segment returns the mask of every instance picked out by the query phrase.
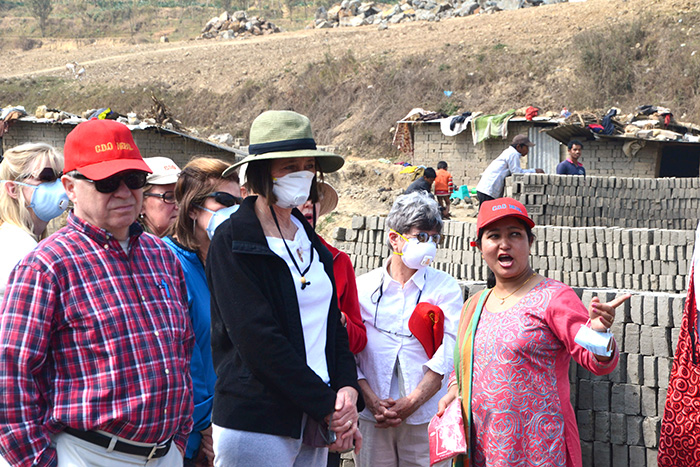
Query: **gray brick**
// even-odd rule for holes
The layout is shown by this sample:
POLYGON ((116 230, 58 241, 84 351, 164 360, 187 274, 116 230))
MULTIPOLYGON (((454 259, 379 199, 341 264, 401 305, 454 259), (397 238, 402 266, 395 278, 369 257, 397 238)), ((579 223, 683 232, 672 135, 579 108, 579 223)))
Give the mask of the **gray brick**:
POLYGON ((609 412, 594 412, 594 425, 595 429, 594 436, 594 440, 609 443, 611 434, 611 417, 609 412))
POLYGON ((674 326, 673 314, 672 309, 672 299, 667 295, 659 295, 657 298, 657 308, 658 322, 659 326, 667 327, 670 328, 674 326))
MULTIPOLYGON (((643 431, 642 427, 643 423, 643 417, 639 416, 627 416, 627 444, 631 446, 643 446, 643 431)), ((630 457, 632 457, 632 452, 630 448, 630 457)))
POLYGON ((657 362, 658 376, 658 383, 659 387, 664 389, 668 388, 669 379, 672 366, 672 359, 660 357, 657 362))
POLYGON ((650 387, 658 387, 658 369, 657 364, 658 358, 651 356, 643 356, 643 385, 650 387))
POLYGON ((611 467, 612 453, 611 446, 609 443, 599 442, 594 442, 593 451, 594 449, 593 455, 594 463, 595 467, 611 467))
POLYGON ((654 353, 652 329, 652 326, 642 325, 640 328, 640 335, 639 339, 640 343, 640 353, 643 355, 653 355, 654 353))
POLYGON ((579 433, 581 440, 588 441, 592 441, 594 438, 594 425, 593 412, 590 410, 577 410, 577 421, 579 429, 579 433))
POLYGON ((657 389, 655 388, 643 386, 641 389, 641 415, 648 417, 652 417, 657 416, 657 389))
POLYGON ((629 352, 631 353, 627 353, 627 375, 626 373, 628 383, 637 384, 641 384, 643 377, 643 357, 637 353, 633 353, 629 352))
POLYGON ((625 467, 629 465, 629 451, 627 445, 618 445, 614 444, 612 447, 612 465, 616 467, 625 467))
POLYGON ((589 410, 593 409, 593 382, 589 380, 580 379, 578 386, 578 408, 584 410, 589 410))
POLYGON ((657 312, 656 299, 654 295, 645 295, 643 298, 643 324, 648 325, 655 326, 657 323, 657 312))
POLYGON ((594 467, 593 458, 594 460, 593 451, 593 442, 581 441, 582 459, 582 465, 585 467, 594 467))
POLYGON ((667 394, 667 389, 665 389, 659 388, 657 392, 657 412, 658 416, 663 416, 664 410, 667 394))
POLYGON ((610 410, 610 398, 611 382, 607 381, 594 381, 593 384, 593 410, 598 412, 602 411, 607 412, 610 410))
POLYGON ((625 390, 625 409, 624 413, 632 415, 633 414, 637 414, 640 412, 641 404, 641 387, 636 385, 631 384, 623 385, 625 390))
POLYGON ((646 449, 646 455, 647 461, 646 466, 649 467, 658 467, 658 450, 656 449, 646 449))
POLYGON ((649 417, 644 419, 643 424, 643 429, 644 443, 647 448, 656 448, 658 445, 660 431, 661 417, 649 417))
POLYGON ((638 294, 633 294, 629 301, 630 303, 630 318, 632 323, 639 324, 643 324, 643 296, 638 294))
POLYGON ((625 338, 624 342, 623 351, 629 354, 638 354, 640 351, 640 325, 630 323, 625 325, 625 338))
POLYGON ((670 329, 663 327, 654 327, 652 330, 653 347, 654 351, 654 355, 662 357, 669 357, 671 354, 671 336, 670 329))
POLYGON ((355 229, 364 229, 365 227, 365 217, 363 216, 354 216, 352 220, 351 228, 355 229))
POLYGON ((614 444, 625 444, 627 441, 627 426, 626 415, 618 413, 610 413, 610 441, 614 444))

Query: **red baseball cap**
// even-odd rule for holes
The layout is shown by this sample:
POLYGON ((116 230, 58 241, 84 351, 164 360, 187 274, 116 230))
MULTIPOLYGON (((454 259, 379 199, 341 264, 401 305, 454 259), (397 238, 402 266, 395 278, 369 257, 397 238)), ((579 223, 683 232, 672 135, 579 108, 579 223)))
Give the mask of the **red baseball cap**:
POLYGON ((524 205, 513 198, 506 197, 493 200, 485 201, 480 207, 477 219, 477 229, 478 231, 492 223, 506 217, 516 217, 525 221, 530 228, 534 228, 535 224, 529 216, 527 211, 524 205))
POLYGON ((79 124, 67 135, 64 147, 64 173, 76 170, 86 177, 92 180, 101 180, 126 170, 136 170, 151 173, 151 169, 144 161, 128 127, 118 121, 93 119, 79 124))

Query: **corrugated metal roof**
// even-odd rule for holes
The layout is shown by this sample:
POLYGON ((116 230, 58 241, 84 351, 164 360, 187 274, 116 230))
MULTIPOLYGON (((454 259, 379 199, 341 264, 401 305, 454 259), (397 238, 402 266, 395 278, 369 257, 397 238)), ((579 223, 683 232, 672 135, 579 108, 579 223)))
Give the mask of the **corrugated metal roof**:
MULTIPOLYGON (((166 133, 197 141, 204 144, 244 157, 248 155, 247 151, 232 147, 218 144, 208 140, 172 129, 161 126, 148 124, 143 122, 138 125, 132 125, 124 124, 132 131, 153 131, 166 133)), ((59 121, 51 119, 39 118, 32 116, 25 116, 18 120, 38 124, 58 124, 75 126, 86 120, 81 117, 72 117, 59 121)))
POLYGON ((582 127, 578 125, 560 125, 558 127, 545 131, 550 137, 564 144, 568 144, 573 139, 579 139, 584 138, 590 140, 594 139, 595 137, 592 131, 586 127, 582 127))

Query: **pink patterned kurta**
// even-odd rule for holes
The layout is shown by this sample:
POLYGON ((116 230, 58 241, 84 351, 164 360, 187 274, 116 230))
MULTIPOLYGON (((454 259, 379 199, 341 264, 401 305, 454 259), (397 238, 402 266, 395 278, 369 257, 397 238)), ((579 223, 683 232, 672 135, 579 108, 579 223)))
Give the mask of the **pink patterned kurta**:
POLYGON ((602 364, 589 352, 574 342, 574 338, 579 329, 588 319, 588 312, 574 291, 563 283, 545 278, 513 307, 500 313, 491 313, 484 307, 475 336, 472 392, 473 436, 473 467, 490 466, 555 466, 580 467, 582 462, 579 436, 573 409, 570 402, 568 371, 571 357, 588 370, 598 375, 610 373, 616 366, 618 359, 617 349, 613 359, 602 364))

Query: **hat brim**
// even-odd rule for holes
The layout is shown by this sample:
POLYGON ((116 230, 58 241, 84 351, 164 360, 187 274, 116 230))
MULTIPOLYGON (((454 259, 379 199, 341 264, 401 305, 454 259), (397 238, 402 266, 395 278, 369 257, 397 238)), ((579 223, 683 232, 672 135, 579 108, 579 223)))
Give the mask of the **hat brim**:
POLYGON ((323 216, 330 213, 337 207, 339 198, 336 190, 329 184, 324 182, 318 184, 319 195, 321 195, 319 211, 319 216, 323 216))
POLYGON ((509 212, 511 213, 503 213, 503 215, 498 216, 492 219, 487 223, 478 228, 483 229, 496 222, 500 220, 505 218, 512 217, 520 219, 524 221, 531 228, 535 227, 534 221, 527 216, 520 214, 509 212))
POLYGON ((75 169, 84 176, 92 180, 100 180, 108 178, 113 175, 123 171, 132 170, 142 171, 148 173, 152 173, 152 172, 148 165, 141 159, 119 159, 115 160, 104 161, 75 169))
POLYGON ((170 175, 149 176, 147 180, 147 184, 152 185, 164 185, 175 184, 178 179, 178 174, 168 174, 170 175))
POLYGON ((256 155, 250 155, 240 161, 235 163, 226 169, 223 173, 224 177, 228 176, 234 170, 244 164, 264 160, 291 158, 295 158, 312 157, 316 158, 319 167, 322 172, 327 173, 335 172, 343 166, 345 161, 343 157, 339 155, 319 150, 307 149, 299 149, 301 150, 273 152, 256 155))

